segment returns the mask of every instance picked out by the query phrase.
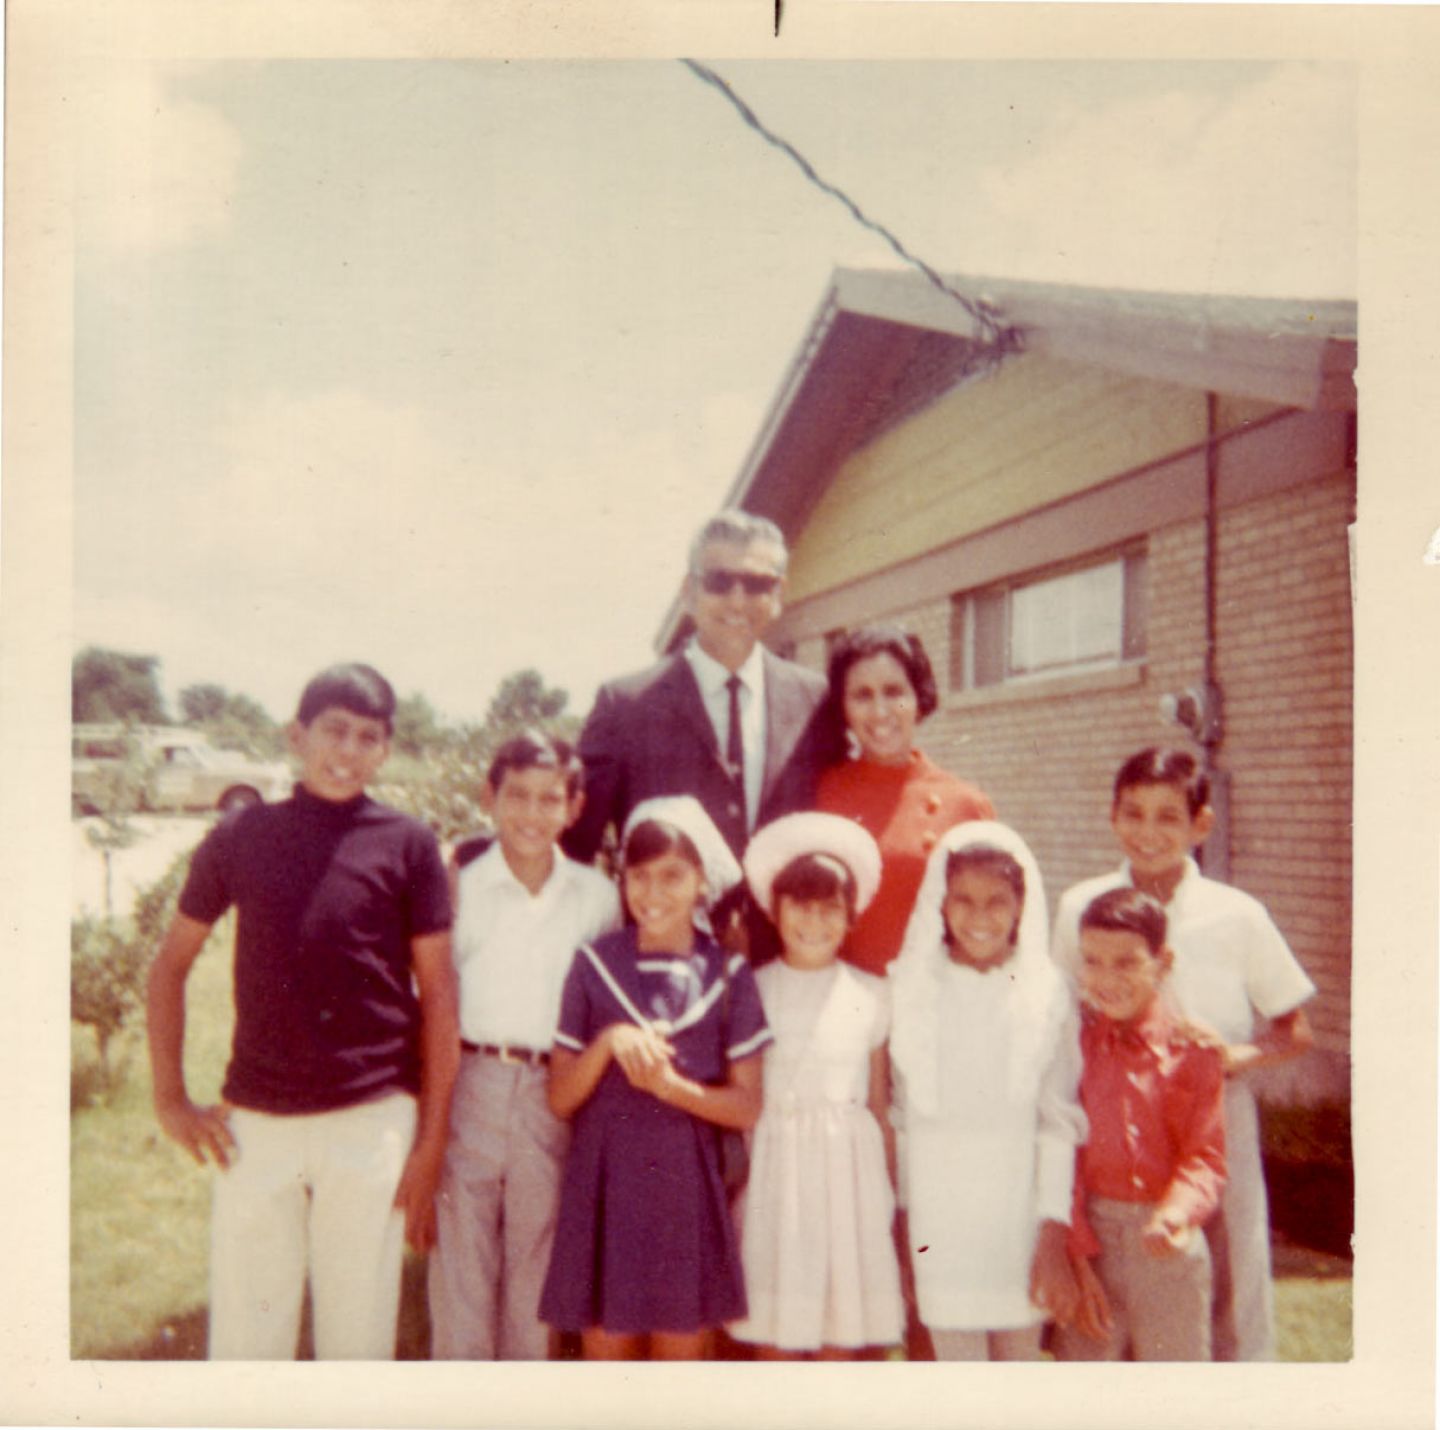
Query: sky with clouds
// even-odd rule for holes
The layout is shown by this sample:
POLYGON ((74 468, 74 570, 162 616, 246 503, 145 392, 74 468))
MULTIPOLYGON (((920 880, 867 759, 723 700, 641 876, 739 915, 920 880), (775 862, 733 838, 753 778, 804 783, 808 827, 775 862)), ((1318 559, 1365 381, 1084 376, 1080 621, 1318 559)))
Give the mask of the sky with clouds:
MULTIPOLYGON (((105 70, 83 93, 75 227, 75 640, 159 655, 168 693, 202 679, 249 693, 284 718, 303 679, 334 658, 366 658, 453 719, 478 719, 503 675, 534 665, 583 712, 599 679, 641 665, 682 573, 688 535, 728 490, 837 266, 894 266, 894 254, 743 123, 720 95, 675 62, 285 61, 105 70)), ((1355 77, 1347 67, 1284 64, 765 62, 716 64, 759 114, 931 264, 949 272, 1106 286, 1320 298, 1356 295, 1355 77)))

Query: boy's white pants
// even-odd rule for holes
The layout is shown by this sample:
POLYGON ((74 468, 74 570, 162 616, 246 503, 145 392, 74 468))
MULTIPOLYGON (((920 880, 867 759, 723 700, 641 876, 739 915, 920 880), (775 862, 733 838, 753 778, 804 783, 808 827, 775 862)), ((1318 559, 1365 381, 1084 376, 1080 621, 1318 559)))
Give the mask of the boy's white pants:
POLYGON ((232 1107, 229 1124, 237 1146, 229 1168, 216 1175, 212 1210, 209 1351, 210 1359, 295 1359, 304 1284, 310 1274, 316 1359, 394 1359, 403 1249, 403 1216, 394 1207, 394 1195, 415 1135, 416 1105, 410 1094, 394 1093, 370 1102, 318 1114, 273 1115, 232 1107))

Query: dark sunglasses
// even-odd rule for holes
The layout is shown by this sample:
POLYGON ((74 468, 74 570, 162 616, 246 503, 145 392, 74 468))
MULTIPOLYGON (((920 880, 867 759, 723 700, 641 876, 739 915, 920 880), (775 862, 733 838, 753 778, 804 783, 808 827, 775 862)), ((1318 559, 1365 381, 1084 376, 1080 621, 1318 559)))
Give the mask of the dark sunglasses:
POLYGON ((715 596, 724 596, 730 593, 738 583, 748 596, 755 597, 771 594, 776 590, 780 582, 779 575, 745 572, 715 568, 706 570, 699 574, 700 585, 706 593, 715 596))

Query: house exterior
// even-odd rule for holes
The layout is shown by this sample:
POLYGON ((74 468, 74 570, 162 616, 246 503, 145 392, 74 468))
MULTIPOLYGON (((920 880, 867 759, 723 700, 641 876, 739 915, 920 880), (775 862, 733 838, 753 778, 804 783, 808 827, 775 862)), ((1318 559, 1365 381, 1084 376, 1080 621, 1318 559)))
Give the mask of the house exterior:
MULTIPOLYGON (((787 607, 772 637, 777 649, 820 669, 833 633, 867 620, 896 620, 924 638, 942 688, 942 706, 920 731, 930 756, 981 786, 1034 847, 1053 903, 1065 886, 1118 862, 1108 822, 1111 777, 1125 756, 1151 743, 1183 743, 1204 757, 1215 781, 1219 826, 1204 850, 1207 870, 1255 894, 1270 910, 1319 989, 1310 1009, 1320 1052, 1305 1074, 1335 1092, 1347 1085, 1351 975, 1352 603, 1348 529, 1355 512, 1356 305, 1125 293, 1017 283, 948 281, 1008 325, 1015 349, 988 364, 966 309, 916 273, 837 270, 729 500, 778 521, 792 546, 787 607)), ((678 602, 661 628, 662 648, 685 633, 678 602)))

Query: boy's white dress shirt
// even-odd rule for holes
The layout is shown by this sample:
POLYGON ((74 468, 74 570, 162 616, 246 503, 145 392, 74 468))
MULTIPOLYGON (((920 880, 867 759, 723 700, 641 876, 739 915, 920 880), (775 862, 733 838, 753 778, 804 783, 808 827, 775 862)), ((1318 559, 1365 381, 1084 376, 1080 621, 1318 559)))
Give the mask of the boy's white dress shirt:
MULTIPOLYGON (((549 1332, 538 1316, 539 1294, 548 1265, 569 1128, 547 1107, 547 1067, 468 1050, 463 1056, 451 1109, 451 1129, 436 1207, 438 1243, 428 1271, 433 1355, 436 1359, 544 1359, 549 1332)), ((578 947, 619 923, 619 898, 607 877, 556 852, 547 883, 534 895, 513 875, 498 841, 459 873, 454 948, 460 983, 460 1031, 465 1042, 549 1053, 553 1040, 564 982, 578 947)))
MULTIPOLYGON (((1238 888, 1206 878, 1192 858, 1186 858, 1184 872, 1166 908, 1175 965, 1167 981, 1168 997, 1183 1016, 1208 1024, 1230 1045, 1253 1040, 1256 1013, 1272 1019, 1294 1011, 1316 990, 1261 902, 1238 888)), ((1259 1145, 1258 1114, 1251 1085, 1241 1076, 1227 1079, 1225 1101, 1228 1181, 1221 1202, 1228 1235, 1235 1343, 1234 1360, 1266 1360, 1274 1358, 1273 1292, 1270 1273, 1269 1220, 1259 1145)), ((1077 883, 1061 897, 1055 920, 1052 945, 1057 963, 1073 979, 1079 963, 1078 923, 1083 910, 1097 895, 1132 883, 1128 862, 1112 873, 1077 883)), ((1227 1347, 1217 1335, 1217 1360, 1227 1347)))
POLYGON ((463 1039, 479 1044, 509 1045, 544 1052, 551 1047, 565 978, 578 945, 618 925, 619 901, 614 883, 596 870, 579 864, 555 850, 555 865, 542 889, 534 895, 513 875, 498 841, 460 872, 453 946, 460 982, 460 1024, 463 1039))

